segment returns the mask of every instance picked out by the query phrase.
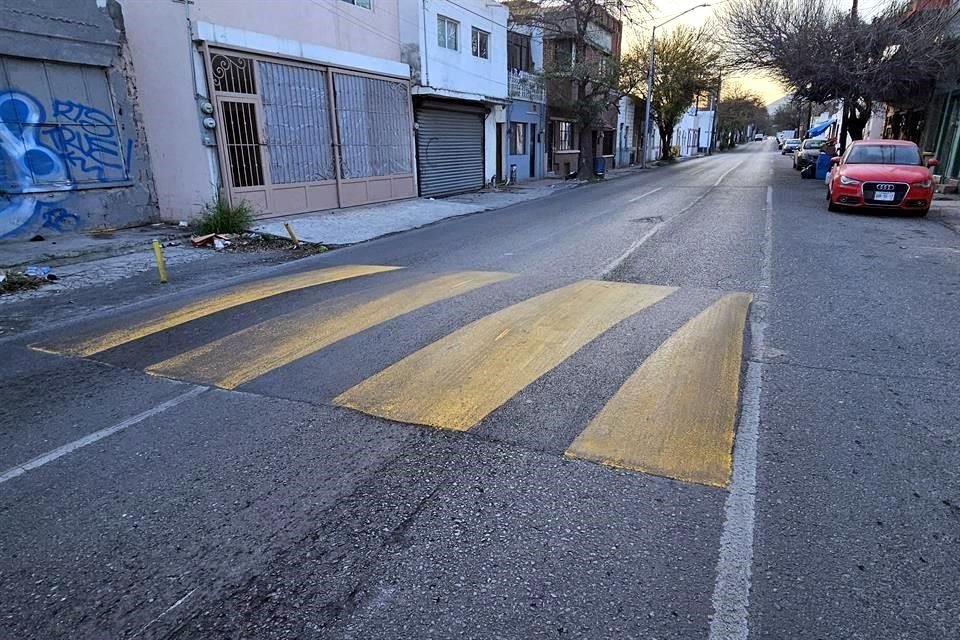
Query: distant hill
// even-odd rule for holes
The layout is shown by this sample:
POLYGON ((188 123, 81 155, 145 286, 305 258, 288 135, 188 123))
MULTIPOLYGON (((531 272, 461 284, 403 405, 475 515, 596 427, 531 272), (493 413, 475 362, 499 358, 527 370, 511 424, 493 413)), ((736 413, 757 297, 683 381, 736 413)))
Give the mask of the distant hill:
POLYGON ((767 105, 767 110, 769 115, 773 116, 777 110, 781 105, 786 104, 790 102, 793 96, 791 95, 786 95, 781 98, 767 105))

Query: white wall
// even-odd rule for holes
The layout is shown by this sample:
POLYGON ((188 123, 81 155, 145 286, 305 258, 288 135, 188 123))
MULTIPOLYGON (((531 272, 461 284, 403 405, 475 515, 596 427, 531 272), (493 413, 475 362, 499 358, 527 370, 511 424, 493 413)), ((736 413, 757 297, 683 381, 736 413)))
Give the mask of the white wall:
POLYGON ((635 115, 637 106, 632 98, 625 96, 620 99, 618 106, 618 117, 616 131, 616 146, 615 153, 616 163, 618 167, 625 166, 629 163, 630 155, 633 148, 633 142, 635 135, 634 129, 635 123, 635 115))
MULTIPOLYGON (((680 149, 680 155, 686 157, 697 152, 688 148, 690 130, 700 129, 699 141, 699 148, 709 148, 711 137, 713 132, 715 112, 711 111, 701 111, 694 113, 695 109, 691 108, 684 115, 675 127, 672 143, 674 147, 682 144, 677 132, 680 131, 687 132, 687 137, 680 149)), ((652 121, 650 129, 650 139, 646 147, 646 157, 649 162, 660 158, 661 145, 659 131, 656 123, 652 121)))
MULTIPOLYGON (((506 5, 480 0, 457 0, 457 4, 444 0, 399 0, 399 24, 402 60, 410 65, 414 96, 435 96, 483 103, 489 110, 484 122, 484 174, 487 181, 496 174, 496 123, 507 121, 503 106, 508 98, 507 50, 507 24, 509 13, 506 5), (439 14, 458 22, 458 50, 439 47, 437 31, 439 14), (474 27, 489 33, 487 59, 472 55, 472 31, 474 27)), ((542 66, 542 41, 540 47, 540 62, 542 66)))
POLYGON ((417 58, 409 62, 416 72, 415 81, 421 86, 414 93, 438 95, 473 100, 506 100, 508 91, 507 78, 506 27, 509 14, 506 7, 497 3, 474 0, 459 0, 457 5, 445 0, 400 0, 400 29, 401 47, 405 57, 417 58), (459 22, 458 39, 459 49, 455 51, 439 46, 437 36, 437 18, 439 14, 459 22), (489 33, 489 57, 485 59, 471 54, 471 33, 473 26, 489 33))
POLYGON ((675 130, 673 145, 680 147, 680 156, 687 157, 699 153, 699 148, 709 148, 709 142, 712 131, 714 114, 712 111, 697 111, 691 107, 684 115, 675 130), (692 140, 690 136, 695 136, 695 130, 699 130, 699 136, 692 140), (682 138, 676 135, 677 129, 683 132, 682 138), (696 148, 690 146, 695 144, 696 148))
MULTIPOLYGON (((498 121, 503 122, 506 120, 506 115, 502 107, 493 107, 484 120, 484 159, 485 181, 489 182, 491 178, 496 176, 497 159, 496 154, 496 126, 498 121)), ((504 140, 503 150, 506 150, 506 141, 504 140)))

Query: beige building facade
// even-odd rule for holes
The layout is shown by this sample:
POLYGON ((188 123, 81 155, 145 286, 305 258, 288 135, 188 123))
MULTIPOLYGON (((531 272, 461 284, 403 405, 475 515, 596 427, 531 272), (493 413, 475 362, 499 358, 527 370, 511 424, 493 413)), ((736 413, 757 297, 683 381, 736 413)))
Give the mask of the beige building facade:
POLYGON ((402 63, 397 0, 148 0, 121 0, 126 33, 136 70, 138 100, 146 129, 161 218, 172 220, 193 218, 219 195, 234 203, 247 202, 261 218, 411 197, 417 194, 409 65, 402 63))

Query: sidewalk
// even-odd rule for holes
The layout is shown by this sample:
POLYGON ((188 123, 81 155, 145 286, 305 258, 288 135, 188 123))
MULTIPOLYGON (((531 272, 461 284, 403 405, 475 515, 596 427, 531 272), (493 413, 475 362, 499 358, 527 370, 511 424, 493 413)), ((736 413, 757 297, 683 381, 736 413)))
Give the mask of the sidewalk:
POLYGON ((390 234, 417 228, 445 219, 475 213, 499 209, 523 202, 541 198, 560 191, 577 187, 581 183, 556 179, 545 179, 506 187, 488 188, 478 192, 440 198, 418 198, 367 206, 310 213, 271 219, 254 227, 254 232, 287 238, 284 224, 289 222, 299 240, 331 246, 350 245, 390 234))
MULTIPOLYGON (((50 267, 57 279, 37 289, 3 294, 0 298, 0 304, 8 305, 14 302, 115 283, 156 269, 152 248, 152 239, 161 241, 168 267, 208 260, 215 255, 214 251, 191 248, 189 230, 173 224, 162 223, 116 231, 56 236, 36 241, 0 243, 0 272, 17 272, 28 266, 50 267)), ((588 181, 549 178, 505 187, 487 188, 481 191, 442 198, 417 198, 369 206, 317 212, 261 221, 254 227, 253 232, 288 240, 284 223, 290 223, 300 241, 317 245, 344 246, 424 226, 444 219, 498 209, 548 196, 562 191, 592 184, 588 181)), ((251 263, 278 263, 303 257, 299 252, 273 250, 245 257, 251 263)), ((604 179, 612 180, 658 169, 660 165, 652 163, 646 170, 638 165, 609 170, 604 179)), ((230 261, 232 272, 242 267, 244 256, 237 256, 230 261)), ((212 262, 202 268, 190 267, 191 273, 214 268, 212 262)), ((681 163, 699 157, 677 159, 681 163)))
POLYGON ((941 223, 956 232, 960 234, 960 196, 944 194, 937 194, 935 198, 928 217, 941 223))
POLYGON ((60 266, 130 254, 151 248, 153 238, 165 243, 182 240, 189 237, 189 230, 179 228, 175 225, 159 224, 107 232, 99 232, 83 234, 65 234, 37 241, 12 242, 0 243, 0 270, 10 270, 30 265, 60 266))
MULTIPOLYGON (((590 184, 586 181, 548 178, 505 187, 488 188, 478 192, 440 198, 419 198, 368 206, 317 212, 272 219, 253 228, 255 232, 281 237, 288 237, 284 223, 289 223, 300 240, 332 246, 342 246, 366 241, 386 235, 421 227, 444 219, 503 208, 519 203, 541 198, 560 191, 590 184)), ((660 165, 655 162, 645 169, 637 165, 609 170, 604 179, 611 180, 657 169, 660 165)), ((699 155, 677 159, 677 164, 706 156, 699 155)))

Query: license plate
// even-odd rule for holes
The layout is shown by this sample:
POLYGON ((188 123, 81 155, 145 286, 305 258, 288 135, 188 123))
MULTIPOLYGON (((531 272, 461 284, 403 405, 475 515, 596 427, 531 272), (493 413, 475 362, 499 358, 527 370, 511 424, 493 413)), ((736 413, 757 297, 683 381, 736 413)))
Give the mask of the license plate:
POLYGON ((875 201, 882 202, 893 202, 895 199, 895 192, 875 192, 874 197, 875 201))

